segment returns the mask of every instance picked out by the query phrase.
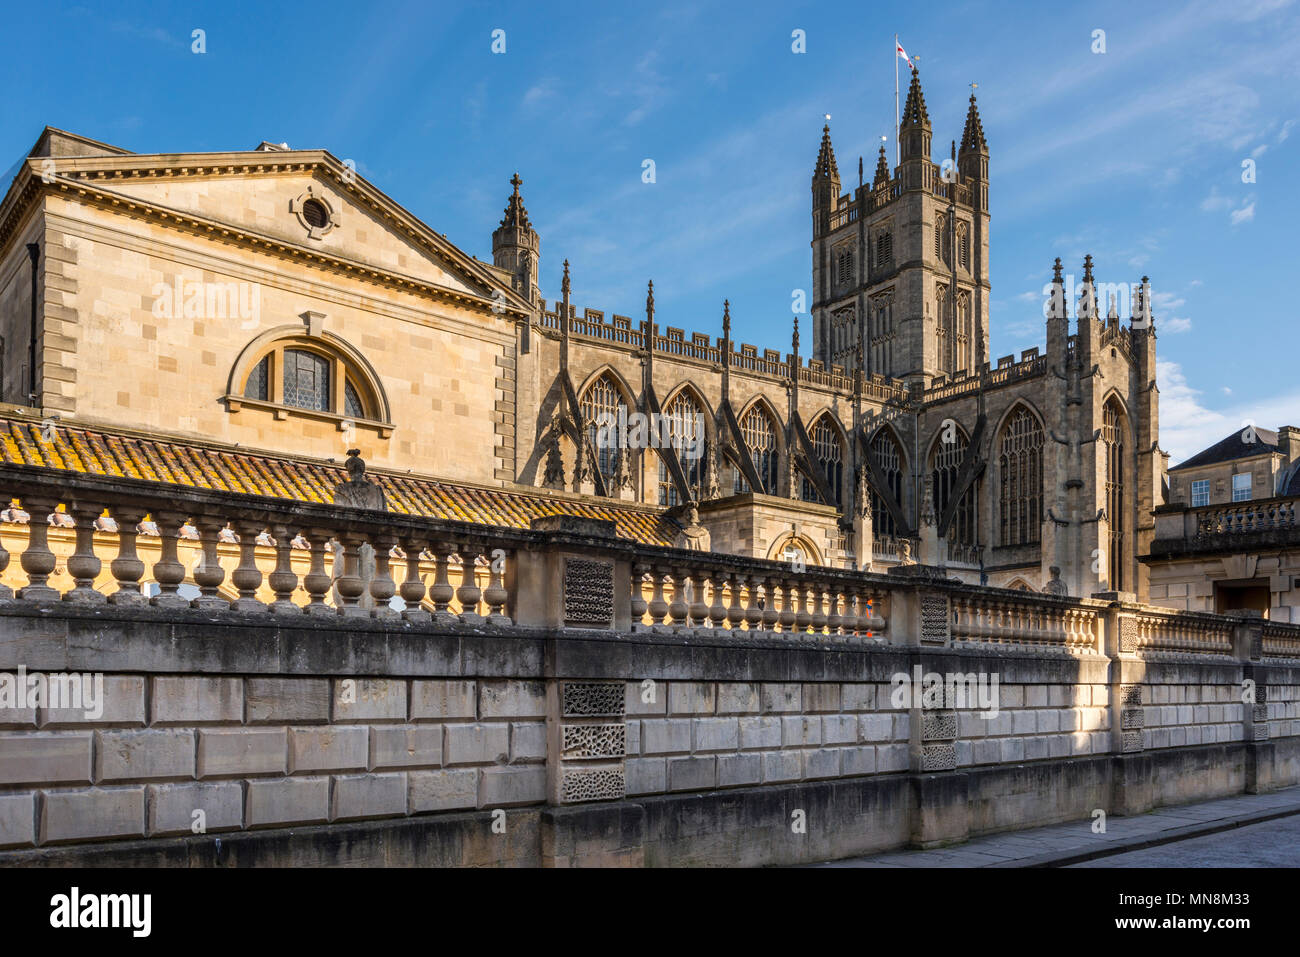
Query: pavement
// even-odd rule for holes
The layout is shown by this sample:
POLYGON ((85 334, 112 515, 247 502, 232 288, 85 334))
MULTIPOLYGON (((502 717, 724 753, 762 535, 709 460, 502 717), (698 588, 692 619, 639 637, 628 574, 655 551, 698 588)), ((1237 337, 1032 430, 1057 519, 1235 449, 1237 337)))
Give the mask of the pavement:
MULTIPOLYGON (((1011 831, 977 837, 961 844, 926 850, 902 850, 858 858, 825 862, 814 866, 887 868, 906 867, 1056 867, 1069 866, 1229 831, 1300 814, 1300 786, 1262 794, 1237 796, 1194 804, 1166 807, 1132 817, 1108 816, 1104 833, 1094 833, 1092 818, 1031 829, 1011 831)), ((1187 845, 1191 855, 1184 852, 1181 866, 1196 866, 1196 844, 1187 845)), ((1204 841, 1206 860, 1199 866, 1216 866, 1215 855, 1204 841)), ((1135 857, 1115 865, 1144 866, 1145 860, 1135 857)))

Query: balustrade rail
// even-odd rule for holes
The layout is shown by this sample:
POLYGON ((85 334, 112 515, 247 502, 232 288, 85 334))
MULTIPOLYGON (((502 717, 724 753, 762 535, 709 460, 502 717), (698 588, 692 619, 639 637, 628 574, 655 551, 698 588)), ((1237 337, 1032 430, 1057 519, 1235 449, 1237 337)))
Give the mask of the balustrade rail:
POLYGON ((1250 501, 1228 505, 1203 507, 1194 511, 1196 532, 1198 536, 1241 534, 1273 530, 1291 530, 1296 528, 1296 500, 1291 498, 1250 501))
MULTIPOLYGON (((0 602, 195 610, 210 616, 311 616, 400 620, 415 626, 537 629, 564 620, 569 596, 555 591, 546 562, 597 559, 616 570, 612 587, 627 608, 607 628, 691 633, 711 629, 908 644, 933 633, 935 623, 918 610, 917 594, 949 596, 944 632, 956 644, 1044 646, 1074 654, 1098 651, 1106 602, 965 585, 952 580, 876 574, 645 545, 611 536, 589 520, 564 519, 560 527, 518 529, 192 488, 27 466, 0 465, 0 499, 21 503, 0 515, 0 575, 7 570, 14 547, 25 582, 14 591, 0 584, 0 602)), ((1119 619, 1121 651, 1144 655, 1232 655, 1237 619, 1124 605, 1119 619)), ((1262 648, 1268 657, 1300 657, 1300 625, 1266 623, 1262 648)), ((888 556, 893 542, 878 538, 874 551, 888 556)))

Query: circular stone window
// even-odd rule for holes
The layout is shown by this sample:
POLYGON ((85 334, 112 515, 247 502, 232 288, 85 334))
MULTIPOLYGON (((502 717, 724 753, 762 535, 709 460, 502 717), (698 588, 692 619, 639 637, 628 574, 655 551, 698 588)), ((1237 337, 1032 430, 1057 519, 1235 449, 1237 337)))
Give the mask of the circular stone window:
POLYGON ((322 202, 313 198, 304 202, 302 206, 302 214, 308 225, 314 229, 322 229, 328 225, 330 220, 329 212, 322 202))

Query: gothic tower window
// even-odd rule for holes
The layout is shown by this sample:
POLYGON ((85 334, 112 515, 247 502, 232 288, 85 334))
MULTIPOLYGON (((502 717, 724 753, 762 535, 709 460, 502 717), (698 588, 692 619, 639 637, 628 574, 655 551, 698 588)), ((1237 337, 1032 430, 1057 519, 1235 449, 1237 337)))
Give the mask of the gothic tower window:
POLYGON ((612 423, 618 420, 620 408, 626 413, 626 405, 612 376, 605 372, 586 390, 581 403, 581 411, 591 443, 591 448, 595 450, 597 467, 607 483, 613 480, 617 466, 617 457, 620 451, 615 442, 607 440, 613 436, 612 430, 601 430, 602 423, 612 423))
MULTIPOLYGON (((833 495, 833 502, 825 503, 839 507, 842 503, 843 461, 844 453, 839 431, 828 414, 823 414, 814 425, 809 434, 817 459, 815 466, 821 470, 833 495)), ((801 476, 801 499, 811 502, 821 502, 821 497, 815 485, 805 476, 801 476)))
POLYGON ((1038 420, 1025 407, 1020 406, 1004 426, 999 443, 999 462, 1000 494, 999 498, 1000 544, 1005 545, 1039 544, 1043 509, 1042 472, 1043 429, 1038 420))
POLYGON ((950 223, 948 217, 940 213, 936 218, 934 245, 935 258, 942 264, 948 264, 951 257, 951 240, 950 223))
POLYGON ((970 266, 970 247, 968 226, 964 223, 958 225, 958 259, 960 264, 963 269, 969 270, 970 266))
MULTIPOLYGON (((896 501, 901 505, 903 501, 904 460, 897 442, 887 430, 881 429, 871 441, 870 450, 883 476, 886 486, 896 501)), ((899 531, 893 518, 874 486, 871 490, 871 502, 874 538, 897 537, 899 531)))
POLYGON ((836 280, 838 284, 843 285, 851 283, 853 279, 853 253, 852 249, 846 248, 839 251, 837 255, 836 280))
POLYGON ((1108 590, 1124 590, 1126 586, 1124 574, 1124 553, 1126 511, 1125 504, 1125 442, 1127 429, 1124 414, 1113 396, 1104 405, 1101 441, 1104 445, 1106 514, 1109 521, 1108 563, 1109 579, 1108 590))
POLYGON ((878 269, 892 263, 892 234, 887 231, 878 234, 876 238, 876 253, 875 264, 878 269))
MULTIPOLYGON (((933 485, 933 500, 936 520, 944 513, 957 488, 957 480, 970 442, 964 432, 957 428, 952 442, 944 442, 942 433, 932 450, 930 468, 933 485)), ((977 544, 977 504, 976 483, 972 483, 960 497, 946 536, 949 543, 969 546, 977 544)))
MULTIPOLYGON (((700 500, 709 451, 706 437, 703 407, 689 391, 683 390, 667 404, 662 412, 668 423, 671 447, 658 449, 660 457, 674 454, 678 457, 693 497, 700 500)), ((662 457, 659 466, 659 504, 667 506, 681 505, 677 489, 662 457)))
MULTIPOLYGON (((755 491, 771 495, 777 494, 778 484, 778 448, 776 428, 772 419, 760 405, 754 405, 740 420, 741 432, 749 455, 763 487, 755 491)), ((736 493, 750 491, 742 475, 738 471, 735 488, 736 493)))

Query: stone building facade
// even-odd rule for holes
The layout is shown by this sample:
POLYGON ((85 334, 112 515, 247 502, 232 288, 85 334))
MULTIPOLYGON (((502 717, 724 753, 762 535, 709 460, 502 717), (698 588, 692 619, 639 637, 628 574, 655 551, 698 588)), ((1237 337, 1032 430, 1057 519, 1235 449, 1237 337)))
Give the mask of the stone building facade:
MULTIPOLYGON (((915 72, 904 112, 901 164, 890 170, 882 152, 872 181, 843 194, 829 129, 824 130, 812 181, 812 321, 794 322, 789 353, 735 342, 724 302, 721 338, 658 323, 652 283, 637 318, 573 306, 566 276, 559 300, 545 300, 537 284, 542 237, 528 216, 517 175, 487 263, 467 254, 327 152, 266 144, 245 152, 142 155, 47 128, 0 204, 0 400, 12 427, 27 430, 5 450, 10 460, 34 463, 41 434, 85 429, 144 475, 160 466, 116 442, 151 442, 336 471, 351 448, 360 449, 375 475, 454 485, 456 502, 510 492, 528 513, 605 510, 624 526, 668 529, 698 522, 715 552, 875 570, 909 560, 941 566, 963 580, 1084 596, 1103 591, 1148 592, 1144 554, 1164 479, 1155 384, 1155 338, 1145 278, 1124 324, 1113 306, 1103 318, 1089 256, 1075 302, 1057 261, 1044 348, 992 360, 989 353, 989 151, 974 98, 949 164, 930 159, 932 128, 915 72)), ((241 479, 279 495, 275 469, 241 479)))

